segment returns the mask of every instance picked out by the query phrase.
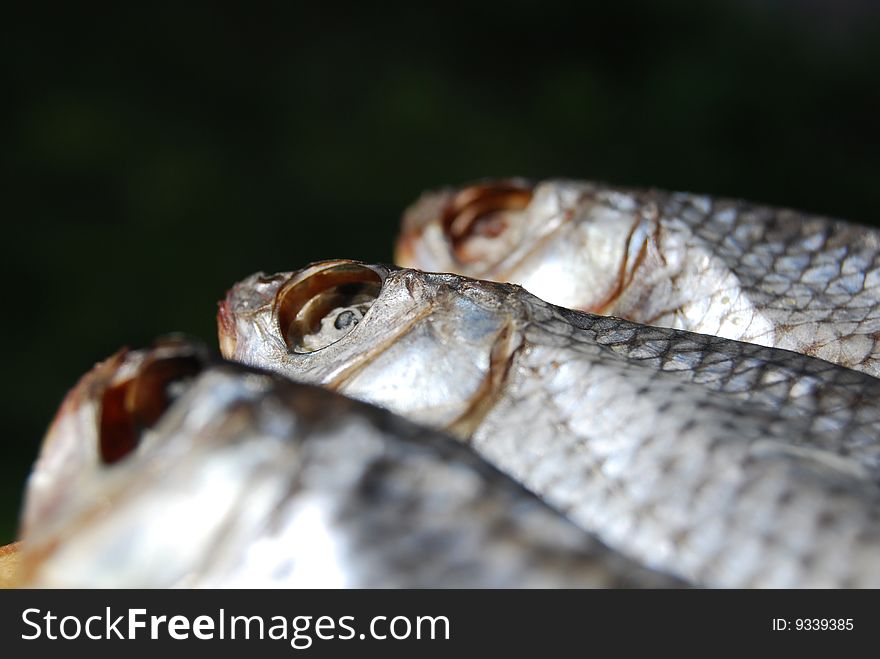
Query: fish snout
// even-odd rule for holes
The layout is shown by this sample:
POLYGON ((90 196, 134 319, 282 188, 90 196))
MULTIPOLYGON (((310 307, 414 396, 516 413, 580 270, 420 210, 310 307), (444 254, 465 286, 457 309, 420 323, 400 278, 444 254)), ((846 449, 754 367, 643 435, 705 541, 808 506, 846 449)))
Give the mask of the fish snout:
POLYGON ((281 273, 270 275, 259 272, 237 283, 228 290, 223 300, 218 302, 217 323, 218 336, 222 357, 229 359, 233 359, 238 346, 237 319, 240 314, 252 314, 261 310, 271 307, 279 290, 288 280, 292 273, 281 273))
POLYGON ((224 358, 233 359, 237 345, 237 339, 235 327, 235 319, 230 307, 230 301, 229 296, 233 293, 230 291, 225 298, 218 303, 217 322, 219 346, 221 354, 224 358))

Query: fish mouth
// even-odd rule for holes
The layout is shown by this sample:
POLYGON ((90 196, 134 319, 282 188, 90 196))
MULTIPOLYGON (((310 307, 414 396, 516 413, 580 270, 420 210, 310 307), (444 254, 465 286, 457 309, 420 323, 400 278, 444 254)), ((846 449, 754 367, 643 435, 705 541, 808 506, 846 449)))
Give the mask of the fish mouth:
POLYGON ((227 292, 223 299, 219 301, 216 322, 219 344, 222 356, 227 359, 236 359, 235 353, 238 346, 237 318, 241 315, 251 315, 260 313, 272 305, 275 295, 291 274, 283 273, 267 275, 261 271, 235 284, 227 292))
POLYGON ((221 354, 227 358, 233 358, 237 347, 237 338, 235 324, 235 319, 230 307, 231 303, 230 296, 233 294, 231 289, 225 298, 218 303, 217 322, 218 338, 221 354))

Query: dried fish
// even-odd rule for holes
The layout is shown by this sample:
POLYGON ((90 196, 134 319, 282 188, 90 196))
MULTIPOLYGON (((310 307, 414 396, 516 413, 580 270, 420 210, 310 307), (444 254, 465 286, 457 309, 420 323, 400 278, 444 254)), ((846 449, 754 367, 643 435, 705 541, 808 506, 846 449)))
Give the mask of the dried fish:
POLYGON ((617 550, 648 565, 707 586, 813 587, 880 586, 880 455, 877 378, 794 353, 566 310, 546 303, 516 286, 346 261, 330 261, 274 276, 254 275, 232 288, 217 314, 223 356, 323 386, 384 407, 422 423, 447 429, 475 447, 482 455, 617 550), (358 322, 336 322, 350 312, 358 322))
POLYGON ((616 188, 588 182, 548 181, 533 186, 515 179, 426 194, 407 211, 395 258, 400 265, 436 272, 451 272, 481 279, 520 284, 536 295, 555 304, 658 326, 676 328, 795 351, 880 376, 880 231, 790 210, 690 194, 616 188))

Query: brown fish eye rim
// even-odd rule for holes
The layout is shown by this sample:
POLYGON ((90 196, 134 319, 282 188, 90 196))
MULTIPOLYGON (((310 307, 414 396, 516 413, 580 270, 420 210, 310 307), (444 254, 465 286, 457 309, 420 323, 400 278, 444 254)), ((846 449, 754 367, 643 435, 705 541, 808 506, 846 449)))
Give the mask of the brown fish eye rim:
POLYGON ((516 183, 495 183, 471 186, 463 189, 454 195, 446 207, 443 218, 444 231, 452 243, 453 249, 457 250, 468 238, 472 237, 482 222, 497 212, 522 210, 530 204, 533 197, 533 187, 516 183))
POLYGON ((303 338, 317 331, 323 318, 335 308, 346 305, 346 301, 361 293, 367 293, 377 299, 385 278, 374 269, 355 262, 335 262, 308 268, 293 279, 276 294, 275 313, 279 332, 291 353, 306 354, 316 351, 302 349, 303 338))
POLYGON ((173 402, 168 389, 172 383, 197 375, 205 366, 205 359, 199 354, 175 354, 174 350, 163 355, 160 348, 147 357, 134 377, 109 387, 103 392, 99 424, 99 450, 102 462, 109 465, 119 462, 136 448, 144 431, 156 423, 173 402))

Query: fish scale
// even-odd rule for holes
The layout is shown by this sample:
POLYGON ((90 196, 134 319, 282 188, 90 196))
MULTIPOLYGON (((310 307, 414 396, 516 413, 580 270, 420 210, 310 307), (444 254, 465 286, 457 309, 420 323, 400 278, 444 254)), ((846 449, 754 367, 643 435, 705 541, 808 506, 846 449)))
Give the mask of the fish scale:
MULTIPOLYGON (((616 377, 617 366, 595 354, 580 358, 591 362, 586 369, 569 348, 546 347, 547 340, 533 334, 528 340, 536 348, 519 353, 521 361, 505 384, 505 395, 469 440, 478 450, 588 528, 598 531, 612 546, 625 547, 650 565, 660 566, 714 586, 782 585, 831 586, 860 578, 849 574, 798 575, 791 582, 762 582, 761 573, 730 574, 718 566, 728 551, 738 555, 743 545, 760 540, 762 563, 788 562, 788 554, 743 522, 763 513, 763 530, 787 518, 823 515, 825 483, 802 478, 798 471, 818 467, 853 492, 836 516, 860 529, 869 527, 872 542, 854 547, 844 566, 876 552, 877 519, 869 513, 878 500, 876 487, 845 459, 843 469, 830 468, 826 454, 791 453, 786 445, 791 424, 753 414, 746 420, 736 417, 724 400, 717 401, 690 388, 677 390, 662 377, 647 377, 637 369, 625 367, 626 377, 616 377), (677 531, 700 526, 709 517, 726 519, 725 545, 705 548, 698 559, 682 563, 657 557, 656 546, 670 541, 677 531), (783 507, 748 492, 790 486, 791 498, 783 507), (548 435, 545 429, 550 418, 564 431, 548 435), (612 391, 601 392, 602 385, 613 379, 612 391), (538 367, 555 362, 565 363, 564 368, 538 367), (767 459, 755 459, 757 450, 767 451, 767 459), (536 456, 536 461, 518 460, 517 456, 536 456), (535 402, 543 414, 534 416, 535 402)), ((805 533, 797 544, 807 546, 820 541, 822 534, 805 533)), ((877 574, 868 577, 868 583, 877 583, 877 574)), ((790 538, 798 528, 786 529, 790 538)))
POLYGON ((880 383, 866 375, 794 353, 705 335, 642 326, 620 319, 558 309, 550 313, 540 305, 532 306, 539 320, 559 314, 572 324, 557 322, 551 326, 575 343, 593 343, 606 347, 626 358, 663 371, 673 371, 688 380, 746 401, 769 407, 789 420, 791 437, 795 440, 803 433, 812 431, 819 442, 832 450, 855 452, 871 469, 880 469, 880 410, 875 403, 880 395, 880 383))

